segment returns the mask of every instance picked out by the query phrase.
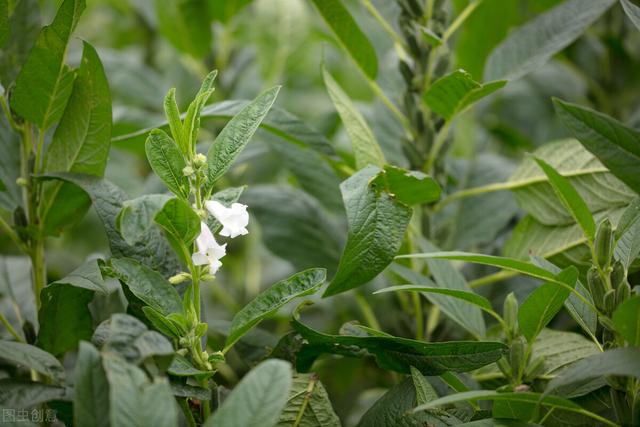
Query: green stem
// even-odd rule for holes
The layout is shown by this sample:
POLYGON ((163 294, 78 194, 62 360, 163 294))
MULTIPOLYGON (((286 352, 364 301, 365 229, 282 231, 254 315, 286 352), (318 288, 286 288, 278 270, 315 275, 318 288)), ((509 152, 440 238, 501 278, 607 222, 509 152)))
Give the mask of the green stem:
POLYGON ((443 44, 447 42, 448 40, 466 20, 478 6, 482 0, 476 0, 468 5, 456 18, 443 34, 442 39, 443 44))
POLYGON ((45 254, 45 248, 44 241, 39 235, 33 243, 33 246, 31 256, 33 284, 35 293, 36 307, 39 310, 41 306, 41 297, 40 295, 42 290, 46 284, 47 275, 46 271, 45 254))
POLYGON ((430 172, 431 171, 444 144, 448 136, 451 125, 451 121, 447 121, 438 132, 435 137, 435 141, 430 151, 429 156, 425 165, 424 168, 425 171, 430 172))
POLYGON ((364 297, 361 292, 356 291, 355 294, 356 303, 357 303, 368 325, 372 328, 377 330, 381 329, 380 325, 371 307, 364 297))
POLYGON ((314 390, 317 379, 315 376, 312 376, 307 387, 305 391, 305 395, 302 403, 295 420, 292 427, 299 427, 305 412, 307 406, 312 396, 313 390, 314 390))
POLYGON ((422 306, 419 293, 412 293, 412 299, 414 307, 414 312, 416 331, 416 339, 420 341, 424 339, 424 323, 422 306))
POLYGON ((394 41, 397 44, 406 52, 408 51, 405 41, 400 37, 387 21, 380 13, 370 0, 362 0, 365 7, 374 18, 379 23, 382 28, 394 41))
POLYGON ((178 399, 177 399, 189 427, 197 427, 197 425, 192 412, 189 406, 188 402, 186 398, 180 398, 178 399))
POLYGON ((0 321, 4 324, 7 329, 16 340, 16 341, 24 343, 24 342, 23 338, 19 335, 10 323, 6 318, 2 312, 0 312, 0 321))

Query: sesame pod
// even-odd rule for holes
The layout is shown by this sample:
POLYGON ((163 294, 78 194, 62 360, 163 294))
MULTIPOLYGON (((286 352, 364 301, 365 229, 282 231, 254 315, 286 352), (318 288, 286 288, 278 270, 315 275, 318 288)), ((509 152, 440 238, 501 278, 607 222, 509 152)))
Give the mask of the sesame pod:
POLYGON ((623 284, 626 275, 624 266, 618 259, 613 265, 612 270, 610 274, 610 279, 612 287, 616 289, 623 284))
POLYGON ((592 266, 587 273, 587 281, 588 287, 594 302, 599 311, 604 311, 605 307, 604 302, 605 289, 606 291, 605 285, 600 276, 596 267, 592 266))
POLYGON ((208 328, 208 324, 206 323, 199 323, 195 328, 195 334, 197 338, 204 336, 206 333, 208 328))
POLYGON ((599 225, 595 237, 595 246, 596 260, 599 266, 604 269, 608 267, 613 251, 614 237, 612 227, 610 220, 606 217, 599 225))
POLYGON ((498 367, 502 373, 506 378, 510 378, 512 374, 512 371, 510 366, 506 359, 503 357, 497 361, 497 365, 498 367))
POLYGON ((527 362, 525 359, 526 345, 525 341, 523 337, 517 337, 513 342, 510 348, 509 361, 513 372, 521 372, 520 368, 525 366, 527 362))
POLYGON ((616 304, 616 297, 615 292, 613 289, 609 289, 606 293, 604 297, 604 305, 605 311, 609 314, 610 314, 615 310, 616 304))
POLYGON ((623 303, 625 301, 630 298, 631 290, 629 283, 625 283, 618 287, 616 291, 616 307, 623 303))
POLYGON ((508 329, 509 330, 505 332, 510 336, 515 336, 517 329, 517 324, 518 302, 513 291, 507 295, 504 301, 503 308, 503 315, 506 326, 507 325, 508 329))
POLYGON ((613 331, 615 330, 615 326, 612 321, 612 320, 607 317, 603 316, 599 316, 598 318, 599 322, 602 326, 604 328, 609 331, 613 331))

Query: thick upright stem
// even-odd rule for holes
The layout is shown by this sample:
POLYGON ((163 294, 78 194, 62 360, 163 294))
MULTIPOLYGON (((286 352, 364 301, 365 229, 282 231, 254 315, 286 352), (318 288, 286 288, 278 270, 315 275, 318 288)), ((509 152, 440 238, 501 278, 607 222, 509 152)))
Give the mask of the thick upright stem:
POLYGON ((34 240, 31 255, 30 255, 32 267, 32 276, 36 305, 37 309, 39 310, 41 306, 41 297, 40 295, 42 290, 46 284, 47 277, 45 257, 45 249, 44 240, 39 237, 34 240))

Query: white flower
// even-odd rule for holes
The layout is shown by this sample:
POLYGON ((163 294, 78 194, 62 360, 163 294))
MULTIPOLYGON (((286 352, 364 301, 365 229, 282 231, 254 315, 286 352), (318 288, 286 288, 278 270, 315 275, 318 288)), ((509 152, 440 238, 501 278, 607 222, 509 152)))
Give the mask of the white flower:
POLYGON ((205 201, 205 206, 210 213, 224 226, 220 232, 220 235, 233 238, 240 235, 244 235, 248 234, 246 227, 249 221, 249 215, 247 211, 247 206, 239 203, 233 203, 229 209, 219 202, 214 200, 205 201))
POLYGON ((219 245, 208 227, 204 222, 201 222, 201 232, 196 241, 198 252, 193 253, 192 260, 195 265, 209 265, 210 269, 209 274, 215 274, 222 265, 220 259, 226 255, 226 244, 223 245, 219 245))

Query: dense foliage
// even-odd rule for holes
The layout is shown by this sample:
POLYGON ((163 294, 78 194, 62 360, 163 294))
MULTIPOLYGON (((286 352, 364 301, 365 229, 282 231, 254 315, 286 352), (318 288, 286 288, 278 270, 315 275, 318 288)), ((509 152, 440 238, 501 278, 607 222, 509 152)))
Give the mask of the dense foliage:
POLYGON ((639 426, 640 417, 640 4, 630 0, 257 0, 0 0, 0 321, 0 403, 2 423, 80 426, 361 426, 639 426))

